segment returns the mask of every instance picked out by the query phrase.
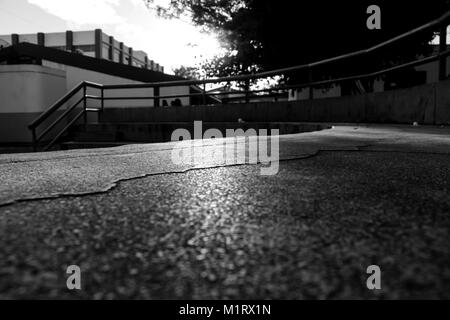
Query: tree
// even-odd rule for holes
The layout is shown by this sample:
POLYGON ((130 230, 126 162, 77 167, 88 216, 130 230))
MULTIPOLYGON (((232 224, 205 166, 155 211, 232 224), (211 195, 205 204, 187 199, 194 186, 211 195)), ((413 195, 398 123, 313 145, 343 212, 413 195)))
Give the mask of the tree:
MULTIPOLYGON (((171 0, 168 8, 157 7, 160 15, 168 17, 187 16, 197 25, 220 34, 223 45, 228 53, 211 61, 205 66, 207 74, 213 71, 215 75, 229 75, 251 73, 257 71, 269 70, 307 63, 343 54, 371 46, 410 30, 440 16, 449 9, 449 0, 420 1, 364 0, 347 1, 325 0, 306 1, 268 0, 171 0), (366 25, 368 6, 377 4, 381 9, 381 30, 369 30, 366 25)), ((345 75, 363 72, 396 62, 408 60, 429 50, 428 42, 434 37, 432 31, 414 37, 374 56, 328 67, 322 70, 315 70, 315 77, 323 78, 328 76, 345 75)), ((307 80, 308 74, 295 74, 288 77, 291 81, 307 80)), ((154 0, 144 0, 150 5, 154 0)))
POLYGON ((186 79, 193 80, 197 80, 201 79, 201 74, 200 76, 199 68, 195 67, 184 66, 180 66, 180 67, 173 70, 175 76, 178 76, 186 79))

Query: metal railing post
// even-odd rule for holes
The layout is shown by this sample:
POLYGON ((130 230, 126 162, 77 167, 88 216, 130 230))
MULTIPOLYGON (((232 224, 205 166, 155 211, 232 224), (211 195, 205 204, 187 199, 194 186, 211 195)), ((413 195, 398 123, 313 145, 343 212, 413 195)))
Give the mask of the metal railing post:
POLYGON ((83 100, 84 116, 84 123, 87 124, 87 96, 86 98, 87 92, 87 87, 86 83, 84 83, 83 88, 83 100))
POLYGON ((87 93, 87 86, 84 82, 83 89, 83 106, 86 111, 87 105, 87 101, 86 97, 87 93))
POLYGON ((159 86, 155 86, 154 89, 154 107, 159 107, 160 105, 160 97, 159 99, 160 93, 160 88, 159 86))
POLYGON ((101 109, 103 112, 104 108, 104 89, 102 86, 101 91, 101 109))
MULTIPOLYGON (((442 53, 447 50, 447 22, 446 22, 441 25, 440 32, 439 37, 440 35, 439 49, 439 53, 442 53)), ((447 77, 447 56, 441 56, 439 60, 439 81, 445 80, 447 77)))

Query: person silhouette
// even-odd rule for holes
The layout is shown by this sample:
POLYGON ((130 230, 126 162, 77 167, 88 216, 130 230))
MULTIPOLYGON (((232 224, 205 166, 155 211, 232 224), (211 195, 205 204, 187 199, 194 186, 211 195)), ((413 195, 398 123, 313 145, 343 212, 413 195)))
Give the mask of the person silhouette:
POLYGON ((182 106, 182 104, 181 100, 177 98, 178 99, 176 99, 171 102, 171 106, 173 106, 177 107, 182 106))

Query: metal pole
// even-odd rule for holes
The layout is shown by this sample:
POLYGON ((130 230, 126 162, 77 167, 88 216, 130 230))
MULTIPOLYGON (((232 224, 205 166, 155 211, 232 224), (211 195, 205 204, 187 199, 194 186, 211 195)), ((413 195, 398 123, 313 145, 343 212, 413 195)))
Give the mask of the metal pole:
POLYGON ((83 100, 84 116, 84 123, 87 124, 87 110, 86 112, 87 106, 87 101, 86 97, 87 91, 87 86, 88 85, 84 84, 83 89, 83 100))
POLYGON ((101 88, 101 109, 103 112, 104 108, 104 88, 101 88))
POLYGON ((85 83, 83 86, 83 106, 86 111, 87 106, 87 102, 86 98, 87 92, 87 87, 85 83))
POLYGON ((160 98, 159 100, 160 92, 160 88, 161 87, 158 86, 154 87, 154 107, 159 107, 160 105, 160 98))

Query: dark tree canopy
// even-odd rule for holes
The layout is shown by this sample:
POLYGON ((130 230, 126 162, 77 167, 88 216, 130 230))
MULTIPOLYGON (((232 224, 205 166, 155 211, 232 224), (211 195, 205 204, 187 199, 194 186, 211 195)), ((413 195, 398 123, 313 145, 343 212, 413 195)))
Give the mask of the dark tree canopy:
MULTIPOLYGON (((170 10, 160 10, 160 14, 169 16, 174 15, 187 14, 195 24, 220 33, 228 54, 211 62, 205 66, 206 70, 219 75, 226 75, 253 72, 259 70, 268 70, 311 62, 366 48, 403 33, 439 17, 449 9, 449 0, 417 1, 395 0, 359 0, 355 1, 321 0, 200 0, 172 0, 170 10), (369 16, 366 12, 368 5, 378 5, 381 9, 382 30, 369 30, 365 25, 369 16)), ((426 33, 418 36, 393 48, 388 52, 373 58, 378 62, 369 64, 373 66, 385 63, 383 56, 395 61, 395 54, 403 58, 423 53, 434 33, 426 33)), ((355 61, 348 69, 367 69, 367 63, 363 61, 355 61)))

